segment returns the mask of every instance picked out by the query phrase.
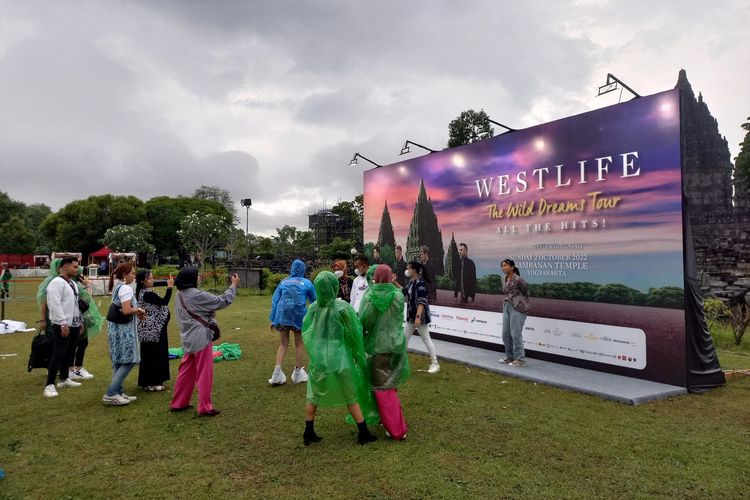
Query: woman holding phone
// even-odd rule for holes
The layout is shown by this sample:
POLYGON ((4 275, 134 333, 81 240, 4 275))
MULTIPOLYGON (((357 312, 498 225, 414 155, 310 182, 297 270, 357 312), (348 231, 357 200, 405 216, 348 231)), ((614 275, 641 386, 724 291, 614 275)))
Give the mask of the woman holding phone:
POLYGON ((174 280, 171 274, 167 280, 167 289, 163 297, 159 296, 153 289, 154 279, 150 270, 139 270, 136 275, 136 295, 138 302, 146 311, 146 315, 144 319, 139 320, 138 327, 141 355, 141 361, 139 368, 138 385, 148 392, 163 391, 165 387, 164 383, 170 379, 167 329, 170 318, 169 304, 173 290, 174 280))

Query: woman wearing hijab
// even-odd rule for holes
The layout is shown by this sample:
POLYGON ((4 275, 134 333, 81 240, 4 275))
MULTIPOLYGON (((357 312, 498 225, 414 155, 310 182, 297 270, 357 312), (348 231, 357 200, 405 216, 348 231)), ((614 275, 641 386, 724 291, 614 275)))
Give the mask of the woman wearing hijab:
POLYGON ((136 275, 136 294, 138 302, 146 310, 146 317, 138 322, 138 331, 141 353, 141 361, 139 368, 138 385, 148 392, 165 390, 164 382, 170 379, 167 329, 170 318, 169 304, 174 283, 172 276, 167 279, 167 289, 163 298, 153 290, 154 282, 153 276, 150 270, 140 270, 136 275))
POLYGON ((274 386, 281 385, 287 381, 281 366, 288 348, 290 332, 294 332, 295 348, 295 368, 292 374, 292 382, 296 384, 308 381, 308 376, 304 369, 304 348, 301 335, 302 321, 307 311, 307 303, 313 303, 316 299, 315 289, 311 281, 304 277, 306 266, 302 260, 296 259, 292 263, 289 277, 281 281, 274 292, 270 316, 271 330, 279 333, 280 342, 277 351, 274 370, 268 383, 274 386))
POLYGON ((374 272, 374 282, 367 290, 362 300, 359 315, 363 330, 364 346, 368 364, 368 374, 378 407, 381 421, 389 435, 394 439, 399 440, 406 437, 406 426, 400 401, 396 391, 398 386, 405 382, 410 376, 406 339, 403 332, 404 302, 402 294, 392 282, 395 278, 389 266, 380 264, 374 272))
POLYGON ((189 409, 193 391, 197 384, 198 392, 198 416, 214 417, 221 412, 212 406, 211 396, 213 377, 213 365, 212 346, 213 332, 207 324, 216 324, 215 317, 216 311, 227 307, 233 302, 240 279, 235 273, 231 278, 231 285, 221 297, 198 289, 198 269, 194 267, 185 267, 179 271, 175 284, 179 292, 175 307, 175 311, 184 355, 181 362, 174 389, 174 393, 170 406, 170 411, 178 412, 189 409))
POLYGON ((338 260, 333 263, 332 268, 334 273, 339 281, 339 287, 338 298, 350 303, 350 297, 353 280, 347 274, 347 264, 345 260, 338 260))
POLYGON ((303 321, 302 336, 310 359, 309 368, 309 377, 307 385, 306 424, 303 440, 305 446, 322 439, 314 431, 314 421, 318 406, 333 407, 346 406, 358 427, 358 440, 361 445, 377 440, 369 431, 365 417, 373 424, 377 423, 377 414, 365 374, 366 362, 362 337, 362 327, 352 306, 344 301, 337 300, 338 280, 334 274, 324 270, 315 279, 317 299, 310 307, 303 321))

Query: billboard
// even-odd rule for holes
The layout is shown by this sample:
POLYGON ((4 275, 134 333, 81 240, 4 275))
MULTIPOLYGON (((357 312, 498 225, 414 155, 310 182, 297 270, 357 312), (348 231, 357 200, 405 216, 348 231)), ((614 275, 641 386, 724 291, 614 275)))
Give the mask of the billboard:
POLYGON ((392 257, 394 243, 401 246, 408 261, 418 257, 420 245, 427 245, 437 275, 431 330, 443 339, 499 348, 502 343, 502 258, 512 258, 531 287, 532 305, 523 333, 528 356, 682 386, 686 384, 686 366, 679 90, 665 92, 367 171, 364 177, 364 240, 368 246, 379 244, 384 261, 392 257))

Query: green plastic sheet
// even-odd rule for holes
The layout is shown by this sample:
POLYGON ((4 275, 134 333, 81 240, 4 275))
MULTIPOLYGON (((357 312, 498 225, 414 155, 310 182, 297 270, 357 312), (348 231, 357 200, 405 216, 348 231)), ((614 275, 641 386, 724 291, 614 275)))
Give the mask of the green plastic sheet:
POLYGON ((316 278, 314 283, 318 298, 309 308, 303 322, 302 338, 310 359, 307 389, 307 400, 314 405, 324 407, 336 407, 358 403, 368 424, 379 424, 379 416, 365 372, 367 366, 362 335, 362 326, 353 308, 345 301, 336 299, 339 287, 339 281, 331 271, 322 271, 316 278))
POLYGON ((403 332, 403 322, 405 305, 402 292, 391 283, 373 283, 367 290, 362 299, 359 312, 359 316, 363 329, 364 345, 367 361, 367 374, 371 387, 376 390, 396 388, 410 377, 411 373, 408 360, 406 339, 403 332))

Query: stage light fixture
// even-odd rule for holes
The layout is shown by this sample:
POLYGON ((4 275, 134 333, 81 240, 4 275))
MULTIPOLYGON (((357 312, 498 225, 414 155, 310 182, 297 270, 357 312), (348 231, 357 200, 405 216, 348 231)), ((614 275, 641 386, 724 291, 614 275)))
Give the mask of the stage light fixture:
POLYGON ((422 145, 409 140, 406 140, 405 144, 401 150, 400 155, 404 155, 410 152, 409 144, 413 145, 426 150, 430 152, 428 153, 434 153, 438 151, 429 148, 422 145))
POLYGON ((361 158, 366 161, 374 165, 378 168, 382 166, 357 152, 353 156, 351 162, 350 160, 349 166, 354 166, 358 165, 358 161, 357 158, 361 158))
POLYGON ((517 130, 501 123, 488 118, 488 121, 491 123, 506 129, 506 131, 502 133, 504 134, 509 132, 513 132, 517 130))
POLYGON ((618 84, 623 88, 627 90, 637 98, 642 97, 630 87, 621 80, 616 77, 609 72, 607 75, 606 83, 598 88, 598 92, 597 96, 600 96, 615 90, 618 88, 618 84))

